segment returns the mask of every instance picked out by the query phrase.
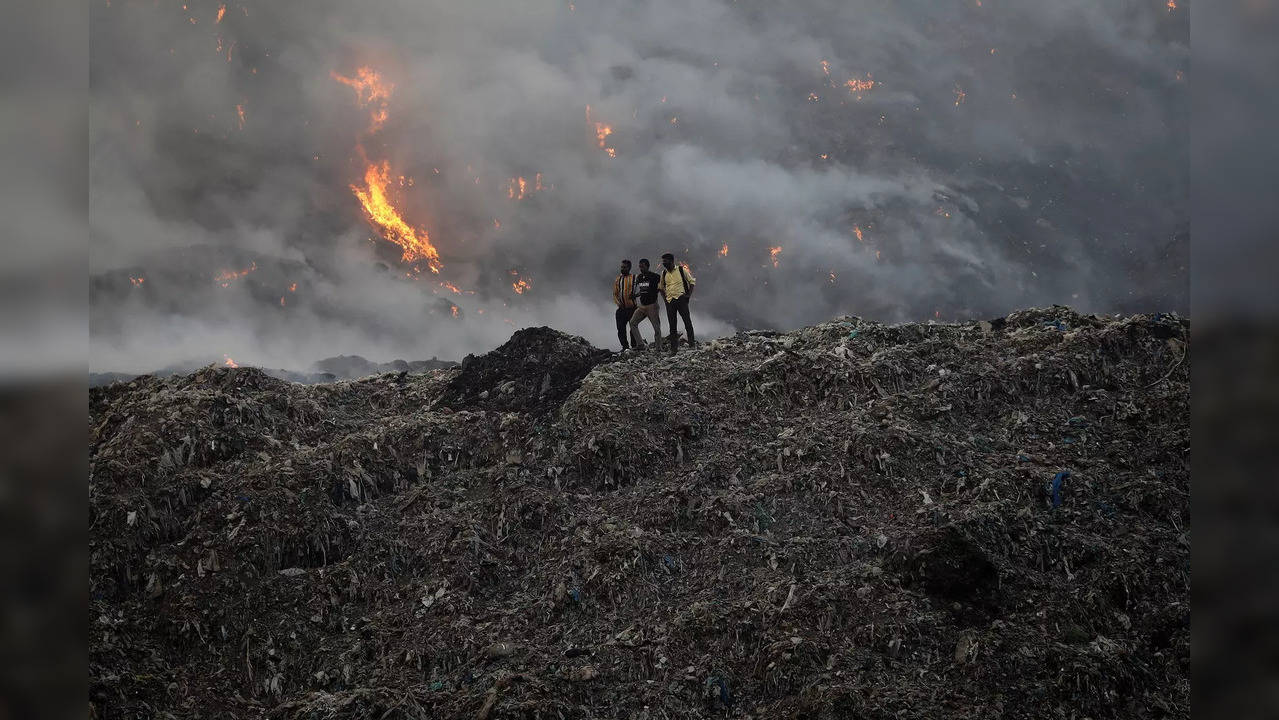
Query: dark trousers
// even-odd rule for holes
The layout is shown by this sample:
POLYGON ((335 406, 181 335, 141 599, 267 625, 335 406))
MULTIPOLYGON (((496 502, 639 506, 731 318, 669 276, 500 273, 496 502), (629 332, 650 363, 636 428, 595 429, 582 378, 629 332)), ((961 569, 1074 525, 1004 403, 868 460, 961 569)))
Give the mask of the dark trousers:
POLYGON ((675 352, 678 339, 676 323, 677 317, 682 318, 688 341, 690 347, 695 343, 694 330, 691 322, 689 306, 689 296, 685 294, 676 299, 667 301, 666 305, 670 334, 671 352, 675 352))
POLYGON ((629 322, 635 310, 634 306, 630 307, 617 307, 615 314, 615 318, 618 336, 622 349, 626 349, 630 347, 628 338, 629 336, 629 322))

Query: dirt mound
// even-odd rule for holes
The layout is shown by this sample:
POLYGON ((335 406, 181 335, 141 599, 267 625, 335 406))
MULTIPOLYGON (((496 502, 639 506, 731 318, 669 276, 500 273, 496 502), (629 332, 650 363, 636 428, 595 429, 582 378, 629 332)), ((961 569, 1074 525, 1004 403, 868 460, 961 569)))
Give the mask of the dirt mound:
POLYGON ((888 326, 847 318, 789 333, 742 333, 672 357, 648 353, 610 362, 583 342, 546 329, 523 330, 502 348, 456 369, 309 386, 281 382, 251 369, 210 368, 182 378, 143 378, 91 391, 90 490, 90 699, 99 717, 238 715, 284 718, 480 717, 1189 717, 1189 323, 1173 315, 1094 317, 1049 307, 976 323, 888 326))
POLYGON ((504 344, 491 352, 478 356, 469 355, 463 360, 461 371, 453 378, 440 401, 447 407, 519 412, 541 415, 557 408, 579 385, 581 381, 594 367, 614 356, 610 351, 597 349, 581 337, 573 336, 545 327, 520 329, 504 344))

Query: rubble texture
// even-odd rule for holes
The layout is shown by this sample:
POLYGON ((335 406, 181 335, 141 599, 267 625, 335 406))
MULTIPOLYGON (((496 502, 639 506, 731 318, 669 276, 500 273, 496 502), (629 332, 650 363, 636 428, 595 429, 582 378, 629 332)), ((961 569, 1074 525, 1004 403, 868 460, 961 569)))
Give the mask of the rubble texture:
POLYGON ((275 380, 254 369, 209 368, 185 377, 144 377, 90 391, 90 701, 97 716, 330 718, 847 717, 1180 718, 1189 717, 1189 322, 1172 314, 1101 318, 1055 308, 1022 311, 991 322, 889 326, 848 318, 789 333, 745 333, 678 353, 611 356, 545 327, 521 331, 505 346, 454 369, 309 386, 275 380))

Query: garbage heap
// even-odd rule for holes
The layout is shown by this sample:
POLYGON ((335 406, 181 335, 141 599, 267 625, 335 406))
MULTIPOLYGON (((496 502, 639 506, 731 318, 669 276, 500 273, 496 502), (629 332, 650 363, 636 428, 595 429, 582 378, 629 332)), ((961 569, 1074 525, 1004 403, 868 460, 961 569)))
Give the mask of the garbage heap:
POLYGON ((1060 307, 1020 311, 992 321, 888 326, 850 317, 788 333, 747 332, 671 356, 647 353, 617 358, 549 328, 523 330, 504 347, 452 369, 318 385, 290 384, 252 369, 211 367, 183 377, 143 377, 90 391, 90 702, 97 718, 262 716, 271 718, 512 717, 1144 718, 1189 716, 1189 321, 1174 315, 1084 316, 1060 307))

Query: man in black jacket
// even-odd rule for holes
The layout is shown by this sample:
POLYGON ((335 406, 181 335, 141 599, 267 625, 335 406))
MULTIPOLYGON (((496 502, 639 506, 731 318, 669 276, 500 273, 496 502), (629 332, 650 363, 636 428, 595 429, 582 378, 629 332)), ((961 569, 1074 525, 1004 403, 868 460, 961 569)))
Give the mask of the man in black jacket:
POLYGON ((650 271, 650 265, 648 259, 641 259, 638 266, 639 272, 634 283, 637 305, 629 321, 631 346, 637 349, 643 347, 643 340, 637 326, 646 318, 650 320, 655 332, 654 349, 660 348, 661 332, 660 314, 657 305, 659 274, 650 271))

